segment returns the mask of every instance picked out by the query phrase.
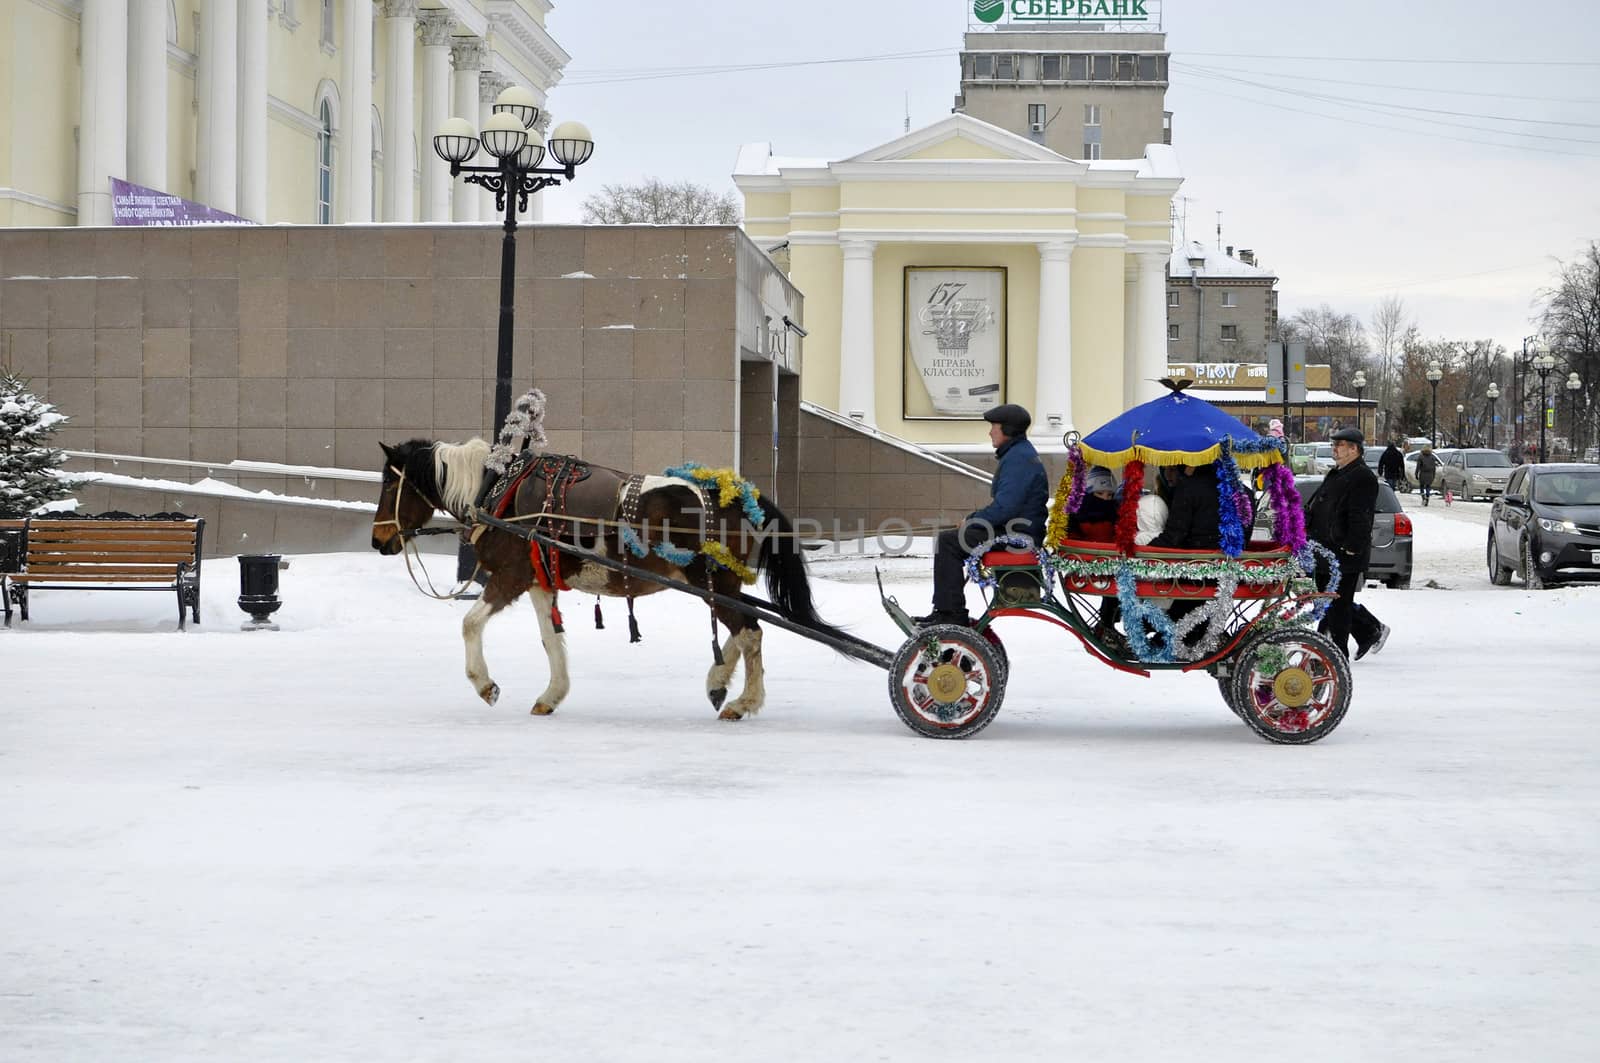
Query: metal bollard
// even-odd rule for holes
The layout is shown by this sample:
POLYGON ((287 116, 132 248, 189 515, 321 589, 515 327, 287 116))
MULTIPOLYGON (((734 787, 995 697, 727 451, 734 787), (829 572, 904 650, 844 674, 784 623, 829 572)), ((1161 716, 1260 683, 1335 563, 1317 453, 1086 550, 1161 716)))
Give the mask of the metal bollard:
POLYGON ((242 625, 242 630, 277 630, 277 625, 269 619, 282 605, 278 595, 280 555, 274 554, 239 555, 241 590, 237 605, 252 618, 242 625))

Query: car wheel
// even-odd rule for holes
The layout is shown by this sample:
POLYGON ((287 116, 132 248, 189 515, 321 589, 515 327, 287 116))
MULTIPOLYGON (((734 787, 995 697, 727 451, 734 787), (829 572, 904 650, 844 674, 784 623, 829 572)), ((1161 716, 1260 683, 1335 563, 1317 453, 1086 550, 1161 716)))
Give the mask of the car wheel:
POLYGON ((1511 580, 1512 569, 1504 563, 1500 555, 1495 537, 1491 530, 1488 538, 1487 551, 1487 560, 1490 580, 1493 585, 1500 586, 1508 585, 1511 580))
POLYGON ((1521 546, 1521 556, 1524 582, 1526 587, 1531 590, 1543 590, 1546 585, 1534 563, 1533 549, 1529 540, 1524 539, 1521 546))

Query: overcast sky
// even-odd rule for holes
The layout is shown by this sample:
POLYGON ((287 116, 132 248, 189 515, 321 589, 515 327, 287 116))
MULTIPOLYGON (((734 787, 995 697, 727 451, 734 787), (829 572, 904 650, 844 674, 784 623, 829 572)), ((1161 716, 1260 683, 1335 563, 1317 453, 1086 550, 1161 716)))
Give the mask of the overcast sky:
MULTIPOLYGON (((1454 339, 1491 337, 1511 348, 1529 333, 1535 295, 1600 229, 1600 23, 1578 0, 1525 4, 1471 0, 1356 0, 1338 5, 1259 0, 1169 0, 1162 15, 1174 64, 1167 104, 1174 117, 1190 237, 1215 242, 1219 209, 1225 244, 1252 248, 1278 275, 1282 316, 1325 302, 1368 319, 1376 301, 1400 294, 1425 334, 1454 339), (1379 110, 1364 101, 1440 112, 1379 110)), ((959 87, 957 61, 971 0, 811 0, 805 3, 559 0, 547 26, 574 59, 550 100, 555 116, 588 122, 598 146, 575 186, 545 192, 548 220, 577 220, 582 197, 603 185, 656 176, 730 188, 735 153, 744 142, 770 140, 779 154, 843 159, 901 134, 908 103, 913 130, 947 116, 959 87), (660 77, 695 67, 809 62, 788 68, 660 77), (916 52, 936 55, 864 62, 817 62, 916 52)))

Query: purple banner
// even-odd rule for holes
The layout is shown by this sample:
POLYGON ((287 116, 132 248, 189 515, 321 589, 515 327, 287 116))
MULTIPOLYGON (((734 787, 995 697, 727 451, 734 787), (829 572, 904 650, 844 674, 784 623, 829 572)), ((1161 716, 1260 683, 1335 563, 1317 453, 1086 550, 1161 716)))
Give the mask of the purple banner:
POLYGON ((243 218, 173 195, 161 192, 115 178, 111 178, 113 224, 120 226, 190 226, 212 224, 226 224, 247 225, 253 223, 243 218))

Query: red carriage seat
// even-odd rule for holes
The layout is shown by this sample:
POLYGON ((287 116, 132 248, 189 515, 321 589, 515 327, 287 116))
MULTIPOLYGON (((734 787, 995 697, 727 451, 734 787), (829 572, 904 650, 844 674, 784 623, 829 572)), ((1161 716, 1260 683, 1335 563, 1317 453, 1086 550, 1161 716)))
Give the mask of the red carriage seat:
POLYGON ((1036 566, 1038 562, 1037 554, 1030 552, 1020 552, 1000 550, 991 550, 982 555, 981 564, 986 567, 1023 566, 1036 566))

